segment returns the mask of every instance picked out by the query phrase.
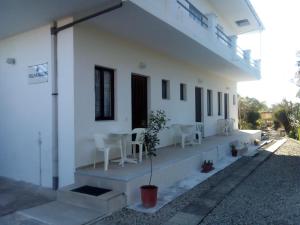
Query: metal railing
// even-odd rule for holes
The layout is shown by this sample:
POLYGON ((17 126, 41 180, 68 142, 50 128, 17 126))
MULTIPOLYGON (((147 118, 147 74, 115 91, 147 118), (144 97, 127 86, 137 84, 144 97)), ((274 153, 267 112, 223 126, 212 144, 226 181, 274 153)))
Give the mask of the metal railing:
POLYGON ((201 26, 205 27, 203 28, 208 28, 208 18, 202 13, 193 5, 187 0, 182 0, 184 1, 190 6, 188 7, 184 5, 181 1, 177 0, 177 3, 184 9, 188 12, 189 12, 190 15, 199 22, 200 22, 201 26), (193 10, 190 9, 191 6, 192 8, 193 6, 193 10))
MULTIPOLYGON (((183 9, 187 12, 189 13, 190 17, 194 18, 193 19, 198 21, 201 25, 203 27, 207 29, 209 28, 208 24, 209 24, 208 18, 191 3, 187 0, 177 0, 177 4, 183 9)), ((245 57, 245 54, 243 49, 233 43, 231 38, 224 32, 220 25, 218 25, 214 28, 216 28, 216 36, 218 40, 226 46, 231 49, 235 48, 235 54, 243 60, 247 61, 245 57)), ((260 69, 260 67, 256 60, 251 59, 250 57, 248 64, 252 67, 259 69, 260 69)))
POLYGON ((225 34, 221 28, 217 25, 216 28, 217 32, 216 30, 216 35, 218 39, 230 48, 232 47, 232 42, 230 37, 225 34))
POLYGON ((244 51, 241 47, 237 46, 236 47, 236 55, 240 57, 242 59, 244 59, 244 51))

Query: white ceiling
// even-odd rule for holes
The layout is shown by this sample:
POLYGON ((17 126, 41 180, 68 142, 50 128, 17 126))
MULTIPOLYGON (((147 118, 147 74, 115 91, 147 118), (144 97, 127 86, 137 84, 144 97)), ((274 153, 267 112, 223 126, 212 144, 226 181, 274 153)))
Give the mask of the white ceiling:
POLYGON ((248 0, 208 0, 213 7, 217 10, 220 15, 227 20, 228 23, 235 32, 237 34, 241 34, 257 30, 261 30, 263 29, 263 25, 254 9, 251 4, 248 0), (239 20, 242 20, 247 18, 250 23, 250 25, 242 27, 239 27, 235 22, 239 20))
POLYGON ((0 0, 0 39, 41 26, 49 23, 60 18, 75 15, 80 12, 87 10, 94 9, 108 2, 112 2, 112 0, 0 0))

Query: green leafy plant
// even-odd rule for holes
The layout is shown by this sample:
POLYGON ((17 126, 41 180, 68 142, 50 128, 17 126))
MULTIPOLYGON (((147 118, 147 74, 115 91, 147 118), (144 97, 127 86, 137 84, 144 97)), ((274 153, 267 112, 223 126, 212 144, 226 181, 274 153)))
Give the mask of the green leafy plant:
POLYGON ((156 148, 158 144, 159 146, 160 141, 158 136, 159 132, 169 127, 166 126, 169 120, 166 116, 165 112, 161 110, 156 110, 158 111, 151 111, 151 113, 149 119, 148 126, 146 129, 144 137, 144 142, 148 152, 148 155, 150 159, 150 169, 151 173, 150 174, 149 185, 151 184, 153 168, 152 158, 156 156, 156 148))

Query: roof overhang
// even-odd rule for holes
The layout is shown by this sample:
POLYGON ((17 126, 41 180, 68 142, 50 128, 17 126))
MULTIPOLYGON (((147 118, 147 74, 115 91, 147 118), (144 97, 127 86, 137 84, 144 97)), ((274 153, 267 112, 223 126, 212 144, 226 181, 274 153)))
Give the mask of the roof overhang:
POLYGON ((58 20, 65 17, 72 16, 76 15, 85 11, 90 11, 90 9, 96 10, 95 9, 103 7, 121 2, 121 0, 25 0, 0 0, 0 40, 7 37, 23 32, 45 25, 58 20))
POLYGON ((222 16, 237 35, 254 31, 260 31, 264 29, 264 27, 261 21, 254 8, 249 0, 210 0, 211 5, 215 8, 218 12, 222 16), (241 21, 241 25, 239 26, 237 21, 241 21))

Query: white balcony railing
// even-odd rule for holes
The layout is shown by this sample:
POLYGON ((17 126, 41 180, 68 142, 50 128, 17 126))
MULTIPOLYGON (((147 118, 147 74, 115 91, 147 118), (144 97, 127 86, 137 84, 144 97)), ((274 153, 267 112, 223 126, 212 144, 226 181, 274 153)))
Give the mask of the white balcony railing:
POLYGON ((233 51, 236 56, 252 67, 256 68, 256 69, 260 70, 260 60, 255 60, 251 58, 251 51, 249 50, 244 50, 237 45, 237 36, 229 36, 223 31, 222 26, 221 26, 215 22, 209 21, 212 17, 207 16, 203 14, 203 13, 187 0, 177 0, 177 2, 179 9, 184 10, 188 13, 191 18, 192 19, 197 21, 201 26, 203 28, 209 31, 211 29, 215 30, 213 31, 217 40, 218 40, 227 47, 233 51), (211 23, 214 26, 210 26, 211 23))

